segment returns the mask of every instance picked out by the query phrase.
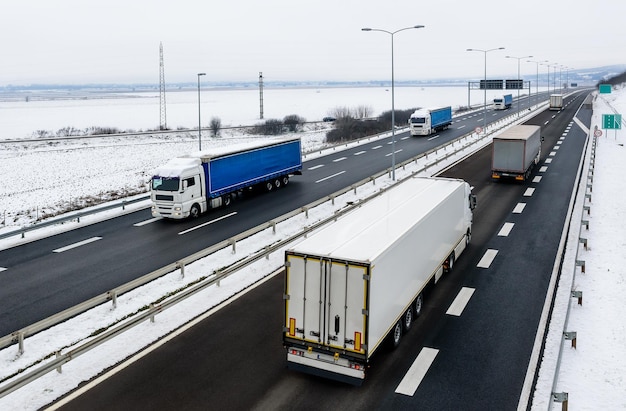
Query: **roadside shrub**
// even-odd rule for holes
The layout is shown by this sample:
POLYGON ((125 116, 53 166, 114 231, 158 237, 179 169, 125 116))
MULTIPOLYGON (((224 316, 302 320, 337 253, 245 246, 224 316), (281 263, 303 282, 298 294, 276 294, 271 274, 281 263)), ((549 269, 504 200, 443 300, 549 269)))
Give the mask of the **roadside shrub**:
POLYGON ((379 133, 385 131, 386 127, 378 120, 369 120, 355 119, 351 117, 343 117, 337 119, 335 122, 335 128, 327 132, 326 137, 326 142, 331 143, 337 143, 355 140, 361 138, 379 133))
POLYGON ((290 132, 295 132, 304 124, 306 120, 298 115, 292 114, 284 117, 283 122, 290 132))
POLYGON ((282 121, 277 119, 269 119, 262 123, 256 124, 253 130, 254 134, 271 135, 278 135, 282 134, 284 125, 282 121))
MULTIPOLYGON (((395 110, 395 122, 396 126, 406 126, 411 115, 416 109, 414 107, 413 109, 399 110, 395 110)), ((384 124, 389 129, 391 128, 391 124, 392 112, 390 111, 386 111, 381 114, 378 118, 380 122, 384 124)))

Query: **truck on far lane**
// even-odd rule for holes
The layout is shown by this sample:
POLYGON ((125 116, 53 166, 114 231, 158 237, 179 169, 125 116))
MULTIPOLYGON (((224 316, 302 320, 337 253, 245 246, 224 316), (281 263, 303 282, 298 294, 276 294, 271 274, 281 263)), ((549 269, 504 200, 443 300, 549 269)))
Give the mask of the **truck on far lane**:
POLYGON ((550 96, 550 100, 549 109, 552 110, 561 110, 563 107, 563 94, 551 94, 550 96))
POLYGON ((362 384, 372 357, 387 340, 394 348, 422 311, 424 291, 429 285, 437 283, 445 272, 451 269, 470 241, 475 200, 468 183, 455 179, 414 177, 388 190, 313 234, 285 252, 284 310, 283 343, 287 351, 287 368, 357 385, 362 384))
POLYGON ((539 162, 541 150, 541 143, 542 139, 540 126, 532 125, 515 125, 493 138, 492 149, 492 162, 491 171, 493 180, 499 180, 505 178, 510 178, 519 181, 524 181, 529 177, 533 167, 539 162))
POLYGON ((507 94, 495 98, 493 99, 494 109, 495 110, 504 110, 510 108, 512 104, 513 99, 511 94, 507 94))
POLYGON ((452 124, 452 110, 450 106, 430 109, 427 108, 416 110, 410 117, 408 121, 411 136, 428 135, 446 129, 452 124))
POLYGON ((245 191, 258 187, 268 191, 272 191, 288 184, 290 175, 300 175, 302 169, 301 142, 300 138, 281 139, 239 144, 216 148, 191 155, 175 158, 155 170, 151 180, 152 216, 174 219, 193 218, 210 209, 229 205, 234 198, 245 191))

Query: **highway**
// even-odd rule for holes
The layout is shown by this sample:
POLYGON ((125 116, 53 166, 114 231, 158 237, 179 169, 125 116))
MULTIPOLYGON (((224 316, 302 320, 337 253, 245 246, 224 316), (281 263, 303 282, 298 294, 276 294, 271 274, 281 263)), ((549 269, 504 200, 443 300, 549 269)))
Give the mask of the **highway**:
MULTIPOLYGON (((8 249, 0 252, 0 282, 0 335, 6 335, 180 259, 301 206, 305 205, 390 167, 391 163, 391 139, 387 138, 304 163, 303 176, 294 176, 288 186, 274 193, 264 193, 237 201, 229 207, 211 211, 197 220, 179 222, 163 221, 153 222, 148 209, 8 249), (191 229, 215 220, 220 220, 199 229, 191 229)), ((403 161, 458 137, 483 124, 483 112, 479 111, 455 119, 450 129, 438 134, 426 137, 410 137, 407 132, 396 134, 396 163, 403 161)), ((487 112, 488 121, 494 121, 511 114, 511 110, 487 112)), ((528 98, 521 100, 521 110, 527 109, 528 98)))
MULTIPOLYGON (((463 178, 473 186, 478 199, 471 244, 445 279, 426 296, 425 311, 395 351, 385 349, 376 355, 363 387, 354 387, 286 370, 285 352, 280 341, 283 318, 282 275, 275 276, 167 343, 145 352, 133 364, 123 365, 114 375, 74 399, 62 409, 320 409, 334 408, 401 409, 516 409, 527 368, 549 279, 552 271, 572 189, 586 134, 572 119, 584 97, 582 93, 566 99, 567 107, 559 113, 544 111, 528 123, 543 126, 544 146, 540 166, 536 168, 530 181, 522 184, 495 183, 489 178, 490 146, 446 171, 445 176, 463 178), (432 361, 422 365, 429 370, 418 386, 406 375, 415 360, 422 361, 421 353, 429 353, 432 361), (474 292, 460 315, 445 314, 452 302, 463 289, 474 292)), ((310 162, 303 179, 276 193, 236 203, 237 230, 254 220, 249 214, 268 214, 288 199, 292 208, 314 191, 313 197, 324 195, 327 185, 344 186, 363 170, 370 175, 375 156, 361 157, 382 149, 377 142, 310 162), (314 182, 335 175, 321 184, 314 182), (304 177, 313 188, 305 186, 304 177)), ((170 247, 181 247, 175 235, 188 225, 157 222, 142 227, 152 227, 143 237, 173 236, 170 247)), ((416 145, 422 151, 434 140, 405 138, 400 135, 396 145, 399 162, 416 145)), ((438 139, 451 138, 461 125, 476 127, 476 116, 457 122, 453 129, 441 133, 438 139)), ((132 227, 132 222, 148 219, 145 212, 125 217, 118 227, 132 227)), ((589 125, 592 110, 581 109, 577 117, 585 125, 589 125)), ((381 156, 380 168, 388 166, 388 157, 381 156)), ((205 219, 216 218, 218 213, 210 213, 205 219)), ((217 236, 217 224, 210 229, 217 236)))

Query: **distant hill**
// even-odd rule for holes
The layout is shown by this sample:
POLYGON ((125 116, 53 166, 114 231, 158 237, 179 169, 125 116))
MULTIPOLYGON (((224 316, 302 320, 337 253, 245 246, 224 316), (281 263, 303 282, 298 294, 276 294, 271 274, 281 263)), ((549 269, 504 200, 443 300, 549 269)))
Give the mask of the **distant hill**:
MULTIPOLYGON (((0 99, 13 96, 23 98, 34 92, 38 94, 54 95, 58 98, 65 94, 70 95, 80 94, 89 99, 89 94, 101 96, 106 93, 149 92, 159 92, 159 83, 113 84, 101 83, 103 84, 36 84, 15 86, 11 85, 0 87, 0 99)), ((561 82, 575 83, 579 86, 595 86, 599 83, 612 79, 617 82, 623 82, 626 71, 626 64, 584 69, 575 69, 560 73, 561 82)), ((352 82, 340 81, 264 81, 264 88, 304 88, 345 87, 376 87, 389 86, 389 80, 377 80, 352 82)), ((442 78, 438 79, 395 81, 396 86, 454 86, 467 85, 468 81, 476 81, 476 78, 442 78)), ((259 84, 255 81, 243 82, 230 82, 226 81, 216 82, 206 81, 204 87, 226 89, 238 88, 236 89, 257 88, 259 84)), ((184 83, 167 83, 166 87, 168 91, 185 90, 196 90, 197 82, 186 82, 184 83)), ((539 73, 538 80, 540 84, 546 84, 548 80, 548 73, 539 73)), ((537 80, 537 75, 524 75, 523 80, 530 81, 533 87, 537 80)), ((550 73, 550 84, 554 83, 554 74, 550 73)), ((498 78, 496 75, 489 78, 498 78)))

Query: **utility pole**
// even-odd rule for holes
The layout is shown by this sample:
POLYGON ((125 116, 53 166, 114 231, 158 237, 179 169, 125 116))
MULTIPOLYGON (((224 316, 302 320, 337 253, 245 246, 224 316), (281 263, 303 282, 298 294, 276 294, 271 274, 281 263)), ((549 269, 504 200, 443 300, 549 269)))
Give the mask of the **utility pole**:
POLYGON ((259 72, 259 80, 260 100, 260 119, 263 119, 264 117, 263 97, 263 77, 262 72, 259 72))
POLYGON ((160 67, 159 86, 160 108, 160 130, 167 130, 166 109, 165 86, 164 64, 163 55, 163 47, 161 42, 159 47, 160 53, 160 67))

